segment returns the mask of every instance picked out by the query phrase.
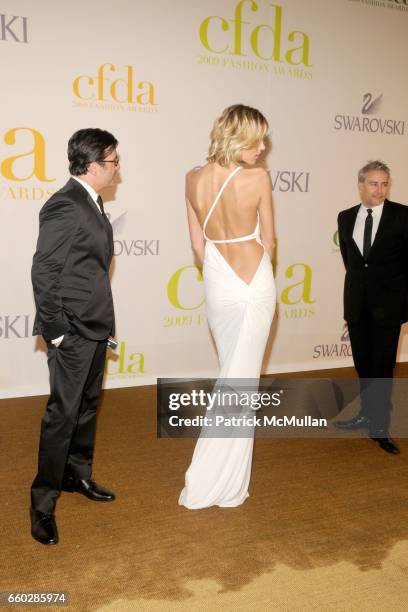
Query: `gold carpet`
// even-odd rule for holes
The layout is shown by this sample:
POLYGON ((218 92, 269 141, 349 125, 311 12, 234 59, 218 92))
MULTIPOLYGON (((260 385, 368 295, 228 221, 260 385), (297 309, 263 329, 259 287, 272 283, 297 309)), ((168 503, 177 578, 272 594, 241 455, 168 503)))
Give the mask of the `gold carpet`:
POLYGON ((112 504, 96 504, 77 494, 62 493, 56 511, 61 543, 47 548, 32 540, 29 533, 29 487, 35 472, 40 421, 45 401, 44 397, 4 400, 0 402, 2 420, 0 465, 2 501, 0 575, 0 591, 68 591, 70 604, 60 610, 217 611, 379 611, 406 611, 408 607, 408 525, 407 516, 408 440, 400 440, 401 455, 390 456, 369 439, 337 440, 256 440, 249 499, 239 508, 190 511, 176 505, 195 440, 155 439, 155 387, 108 390, 103 395, 98 428, 94 475, 96 481, 114 489, 118 499, 112 504))

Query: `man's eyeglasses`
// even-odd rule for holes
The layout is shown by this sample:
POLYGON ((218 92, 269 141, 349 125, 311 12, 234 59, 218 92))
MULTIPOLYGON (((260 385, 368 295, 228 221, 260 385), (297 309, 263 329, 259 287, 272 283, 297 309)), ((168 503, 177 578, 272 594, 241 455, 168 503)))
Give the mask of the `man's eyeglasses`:
POLYGON ((118 167, 120 163, 120 160, 117 158, 113 160, 102 160, 99 162, 97 162, 101 164, 104 163, 112 163, 116 166, 114 167, 118 167))

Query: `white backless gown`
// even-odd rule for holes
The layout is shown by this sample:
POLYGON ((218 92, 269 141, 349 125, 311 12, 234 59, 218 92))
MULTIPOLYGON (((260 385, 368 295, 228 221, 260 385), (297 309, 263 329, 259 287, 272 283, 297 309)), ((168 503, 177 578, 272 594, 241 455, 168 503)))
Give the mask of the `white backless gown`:
MULTIPOLYGON (((263 356, 276 306, 276 291, 270 259, 265 249, 254 276, 249 284, 242 280, 222 255, 215 244, 234 243, 256 239, 260 245, 259 219, 254 233, 242 237, 226 240, 210 240, 205 232, 208 221, 228 183, 242 167, 238 166, 225 180, 208 212, 203 225, 203 232, 206 239, 203 272, 208 322, 216 344, 220 365, 219 379, 259 379, 263 356)), ((247 497, 251 470, 253 445, 254 441, 253 436, 224 438, 206 437, 202 433, 197 441, 191 463, 186 473, 185 484, 178 503, 192 510, 213 506, 234 507, 243 503, 247 497)))

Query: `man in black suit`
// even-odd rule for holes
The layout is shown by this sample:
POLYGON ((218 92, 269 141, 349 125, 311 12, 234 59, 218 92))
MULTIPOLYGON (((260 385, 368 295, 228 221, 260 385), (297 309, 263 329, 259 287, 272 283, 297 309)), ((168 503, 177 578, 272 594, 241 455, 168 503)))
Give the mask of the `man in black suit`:
POLYGON ((344 290, 344 317, 347 322, 355 367, 360 378, 361 406, 359 414, 350 420, 336 422, 337 427, 345 430, 367 428, 370 436, 387 452, 397 454, 400 450, 389 435, 392 383, 401 324, 408 320, 408 207, 387 200, 390 183, 390 171, 387 165, 380 161, 371 161, 359 171, 358 182, 361 204, 341 212, 338 217, 339 244, 346 271, 344 290))
POLYGON ((41 334, 48 345, 48 363, 50 375, 50 395, 42 421, 37 474, 31 487, 31 533, 34 539, 44 544, 57 544, 58 536, 54 513, 57 498, 61 490, 80 493, 95 501, 113 501, 115 497, 113 493, 98 485, 91 479, 97 407, 103 376, 107 341, 114 333, 114 311, 109 276, 109 268, 113 253, 112 227, 104 212, 100 191, 116 182, 119 166, 116 138, 108 132, 98 129, 86 129, 76 132, 70 139, 68 145, 69 170, 72 176, 66 185, 52 196, 41 209, 39 237, 32 267, 32 280, 37 314, 33 334, 41 334))

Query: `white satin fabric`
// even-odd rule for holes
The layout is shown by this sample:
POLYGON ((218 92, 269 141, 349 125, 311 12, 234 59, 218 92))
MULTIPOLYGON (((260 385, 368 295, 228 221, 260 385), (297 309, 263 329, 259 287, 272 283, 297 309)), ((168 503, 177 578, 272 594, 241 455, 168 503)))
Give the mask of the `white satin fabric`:
MULTIPOLYGON (((209 241, 206 244, 203 271, 206 299, 207 317, 217 348, 220 365, 219 379, 259 379, 262 361, 275 309, 276 299, 276 292, 271 263, 268 254, 264 252, 252 281, 248 284, 240 278, 213 243, 209 241)), ((191 509, 198 509, 212 506, 233 507, 242 504, 248 496, 254 439, 252 431, 252 437, 239 437, 221 438, 207 437, 202 433, 196 444, 191 464, 186 473, 185 486, 180 495, 179 504, 191 509)))

